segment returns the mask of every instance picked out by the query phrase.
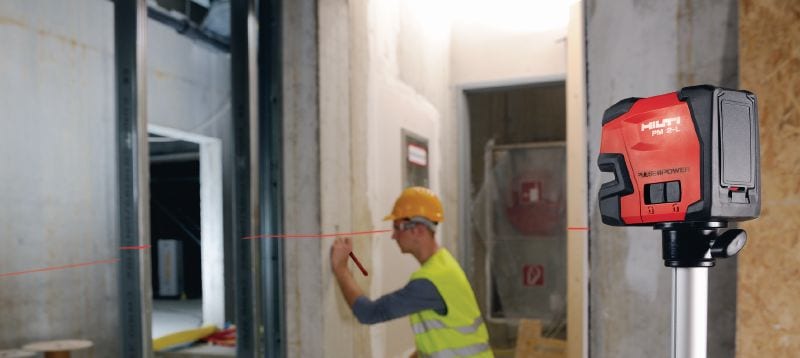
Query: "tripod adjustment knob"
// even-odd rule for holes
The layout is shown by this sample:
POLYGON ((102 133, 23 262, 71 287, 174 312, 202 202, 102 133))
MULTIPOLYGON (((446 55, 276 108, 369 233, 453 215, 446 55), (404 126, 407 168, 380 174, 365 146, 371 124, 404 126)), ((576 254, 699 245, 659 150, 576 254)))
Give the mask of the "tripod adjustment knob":
POLYGON ((712 257, 717 258, 727 258, 736 255, 744 246, 747 240, 747 235, 745 231, 741 229, 732 229, 725 232, 714 240, 710 252, 712 257))

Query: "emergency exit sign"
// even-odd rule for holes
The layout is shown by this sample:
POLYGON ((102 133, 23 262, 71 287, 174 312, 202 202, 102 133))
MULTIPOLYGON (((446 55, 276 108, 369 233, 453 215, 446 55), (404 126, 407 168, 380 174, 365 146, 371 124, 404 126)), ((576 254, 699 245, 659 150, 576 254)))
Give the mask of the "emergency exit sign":
POLYGON ((527 264, 523 266, 522 275, 523 273, 523 286, 529 287, 534 286, 544 286, 544 266, 541 264, 527 264))

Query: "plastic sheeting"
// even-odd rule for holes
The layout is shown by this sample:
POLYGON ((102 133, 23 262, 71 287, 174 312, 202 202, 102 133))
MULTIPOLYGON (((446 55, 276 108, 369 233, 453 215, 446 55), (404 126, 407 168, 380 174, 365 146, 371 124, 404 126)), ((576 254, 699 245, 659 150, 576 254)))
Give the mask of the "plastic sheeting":
POLYGON ((525 318, 541 320, 553 332, 563 330, 566 320, 566 207, 565 176, 566 166, 565 147, 562 142, 513 146, 487 146, 484 183, 473 203, 472 216, 474 228, 487 249, 487 301, 489 306, 486 310, 489 319, 514 319, 525 318))

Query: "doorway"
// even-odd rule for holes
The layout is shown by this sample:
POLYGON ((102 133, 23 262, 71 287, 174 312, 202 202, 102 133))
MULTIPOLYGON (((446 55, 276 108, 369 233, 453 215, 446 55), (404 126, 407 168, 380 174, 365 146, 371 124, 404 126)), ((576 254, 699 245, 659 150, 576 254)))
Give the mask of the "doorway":
POLYGON ((566 243, 566 151, 566 89, 564 77, 521 83, 464 88, 460 108, 462 145, 461 150, 462 199, 461 215, 465 244, 461 259, 488 323, 492 346, 496 353, 519 351, 521 347, 517 347, 519 332, 535 331, 537 348, 566 352, 566 274, 567 266, 566 243))
POLYGON ((155 125, 148 125, 149 140, 150 190, 153 300, 152 329, 154 339, 169 334, 210 324, 223 328, 225 321, 222 208, 222 157, 220 140, 155 125))

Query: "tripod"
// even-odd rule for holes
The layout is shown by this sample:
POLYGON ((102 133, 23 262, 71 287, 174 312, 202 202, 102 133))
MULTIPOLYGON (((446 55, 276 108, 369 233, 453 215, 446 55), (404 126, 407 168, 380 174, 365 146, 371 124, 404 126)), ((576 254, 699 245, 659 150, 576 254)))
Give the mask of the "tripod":
POLYGON ((662 231, 662 254, 665 266, 673 268, 672 336, 671 358, 705 358, 707 353, 708 268, 715 266, 715 259, 734 256, 742 249, 747 239, 745 231, 740 229, 730 229, 718 236, 718 230, 727 227, 727 222, 694 222, 664 223, 655 225, 654 229, 662 231))

